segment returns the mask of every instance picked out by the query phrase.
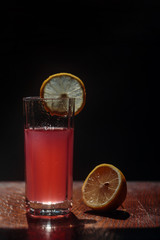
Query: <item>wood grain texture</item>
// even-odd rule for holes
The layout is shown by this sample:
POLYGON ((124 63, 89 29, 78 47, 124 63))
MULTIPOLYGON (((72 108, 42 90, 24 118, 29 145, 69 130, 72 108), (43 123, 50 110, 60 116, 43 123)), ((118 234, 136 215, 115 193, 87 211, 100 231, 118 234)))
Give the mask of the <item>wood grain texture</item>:
POLYGON ((81 190, 82 182, 74 182, 73 206, 71 214, 68 219, 62 219, 58 220, 50 219, 34 219, 26 216, 25 203, 25 186, 24 182, 0 182, 0 239, 24 239, 83 239, 150 239, 160 239, 160 182, 127 182, 128 190, 127 197, 123 205, 124 209, 122 207, 111 213, 98 213, 93 211, 84 205, 81 198, 81 190))

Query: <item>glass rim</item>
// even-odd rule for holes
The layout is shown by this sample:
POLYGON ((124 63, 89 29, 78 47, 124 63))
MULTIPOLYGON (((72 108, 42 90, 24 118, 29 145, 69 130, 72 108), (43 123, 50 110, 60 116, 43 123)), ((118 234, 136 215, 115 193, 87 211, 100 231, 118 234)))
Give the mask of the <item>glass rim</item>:
POLYGON ((23 97, 23 101, 39 101, 52 100, 56 100, 65 99, 74 100, 76 99, 72 97, 64 96, 60 97, 58 94, 56 98, 56 94, 54 97, 44 98, 43 98, 39 96, 35 96, 23 97))

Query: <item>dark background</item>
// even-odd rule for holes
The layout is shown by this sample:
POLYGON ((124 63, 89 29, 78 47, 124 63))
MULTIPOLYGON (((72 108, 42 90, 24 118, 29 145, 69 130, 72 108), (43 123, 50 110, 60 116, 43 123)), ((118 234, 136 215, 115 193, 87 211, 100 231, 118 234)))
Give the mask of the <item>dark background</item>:
POLYGON ((120 1, 116 0, 106 1, 99 0, 93 1, 53 1, 51 6, 41 2, 37 6, 27 3, 7 3, 1 9, 1 20, 0 43, 1 71, 1 96, 0 100, 1 122, 1 133, 0 156, 1 163, 0 172, 0 180, 24 180, 23 123, 23 112, 22 97, 27 96, 34 96, 39 95, 39 90, 42 83, 49 75, 59 72, 69 72, 81 77, 86 87, 87 96, 85 109, 75 118, 75 134, 74 179, 83 180, 95 165, 106 162, 110 163, 120 168, 128 180, 160 180, 158 147, 156 143, 158 138, 157 130, 158 126, 159 98, 159 90, 158 85, 160 60, 160 3, 151 0, 141 1, 120 1))

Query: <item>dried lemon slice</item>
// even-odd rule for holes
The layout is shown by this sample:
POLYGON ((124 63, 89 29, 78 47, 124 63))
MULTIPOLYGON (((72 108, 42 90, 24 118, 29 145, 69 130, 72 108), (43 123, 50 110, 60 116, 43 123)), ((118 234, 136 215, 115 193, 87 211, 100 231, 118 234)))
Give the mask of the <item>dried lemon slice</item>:
POLYGON ((82 195, 84 203, 89 207, 95 210, 104 211, 110 211, 114 210, 120 206, 122 204, 126 197, 127 191, 127 185, 126 180, 122 172, 117 168, 112 165, 108 164, 101 164, 99 165, 93 169, 86 179, 82 187, 82 195))
MULTIPOLYGON (((74 75, 69 73, 58 73, 48 77, 42 84, 41 88, 40 89, 40 97, 43 98, 64 98, 66 97, 71 98, 75 98, 75 115, 77 115, 83 108, 85 104, 86 98, 86 92, 84 84, 81 79, 74 75)), ((56 106, 49 101, 48 102, 47 100, 46 105, 47 110, 54 114, 56 112, 61 113, 65 110, 63 109, 64 107, 62 103, 61 105, 61 101, 57 102, 56 106)))

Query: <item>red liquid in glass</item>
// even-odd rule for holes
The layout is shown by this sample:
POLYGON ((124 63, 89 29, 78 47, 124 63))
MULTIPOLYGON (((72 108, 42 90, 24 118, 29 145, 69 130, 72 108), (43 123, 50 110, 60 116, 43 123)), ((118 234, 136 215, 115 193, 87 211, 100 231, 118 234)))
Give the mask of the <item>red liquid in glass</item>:
POLYGON ((31 201, 49 204, 52 204, 62 202, 66 199, 70 200, 72 195, 72 172, 73 150, 73 128, 68 129, 66 128, 51 128, 47 129, 41 128, 35 129, 25 129, 25 146, 26 168, 26 195, 28 200, 31 201))

